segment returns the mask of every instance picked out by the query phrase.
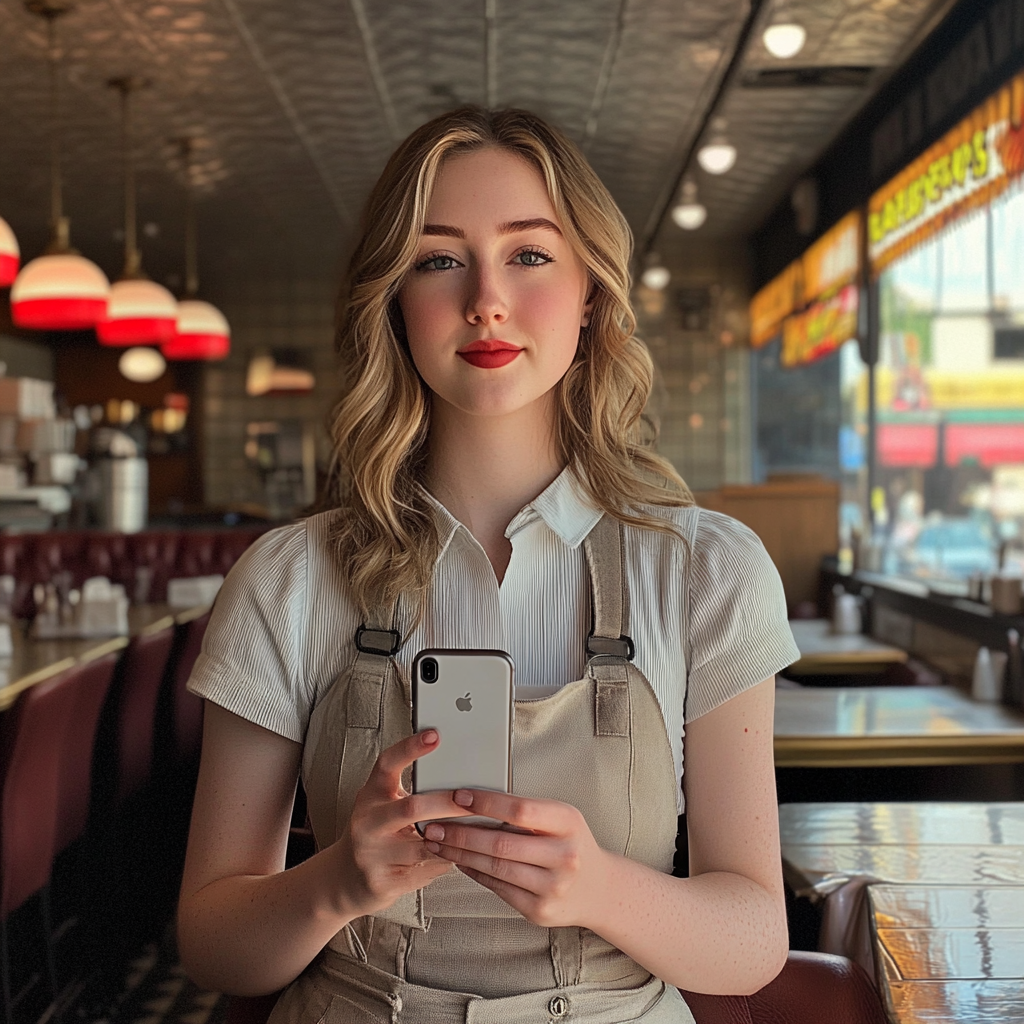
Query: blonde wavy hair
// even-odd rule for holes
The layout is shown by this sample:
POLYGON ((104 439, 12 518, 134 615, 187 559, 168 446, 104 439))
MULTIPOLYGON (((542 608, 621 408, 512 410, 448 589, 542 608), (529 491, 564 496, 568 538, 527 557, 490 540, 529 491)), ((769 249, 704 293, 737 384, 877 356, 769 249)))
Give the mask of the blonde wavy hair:
POLYGON ((420 485, 429 437, 431 393, 417 372, 408 349, 397 293, 417 254, 431 193, 446 158, 478 149, 501 148, 529 162, 541 175, 566 239, 587 268, 592 284, 593 307, 574 360, 557 387, 556 442, 561 455, 594 505, 623 523, 675 533, 665 519, 644 511, 644 506, 678 507, 694 504, 689 489, 670 463, 652 450, 656 434, 643 414, 652 385, 653 365, 646 346, 634 334, 636 323, 629 301, 632 239, 627 223, 608 192, 575 144, 539 117, 519 109, 492 111, 468 106, 437 117, 414 131, 392 155, 367 201, 360 240, 353 255, 339 310, 338 345, 345 382, 330 422, 333 450, 328 499, 338 510, 330 535, 364 620, 383 624, 400 594, 421 614, 440 546, 432 513, 420 485))

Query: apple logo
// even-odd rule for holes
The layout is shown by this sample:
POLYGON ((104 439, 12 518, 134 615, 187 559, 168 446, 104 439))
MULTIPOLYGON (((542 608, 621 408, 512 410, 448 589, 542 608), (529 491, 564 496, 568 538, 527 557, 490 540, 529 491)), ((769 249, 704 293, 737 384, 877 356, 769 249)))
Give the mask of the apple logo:
POLYGON ((455 705, 459 711, 468 712, 472 710, 472 706, 471 702, 470 693, 467 692, 466 696, 456 699, 455 705))

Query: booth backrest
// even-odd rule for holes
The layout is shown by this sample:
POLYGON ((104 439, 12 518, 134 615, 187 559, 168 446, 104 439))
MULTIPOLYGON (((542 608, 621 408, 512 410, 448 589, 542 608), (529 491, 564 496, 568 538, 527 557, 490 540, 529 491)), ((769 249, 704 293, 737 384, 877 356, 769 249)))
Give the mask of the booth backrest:
POLYGON ((155 602, 165 601, 168 579, 226 574, 242 552, 265 530, 263 526, 220 530, 156 530, 130 534, 95 531, 55 531, 44 533, 0 534, 0 573, 13 575, 16 582, 13 611, 17 617, 28 618, 35 613, 32 590, 35 584, 49 582, 62 572, 70 573, 71 585, 77 587, 88 577, 103 576, 124 585, 130 598, 135 598, 138 568, 148 568, 151 574, 146 601, 155 602))

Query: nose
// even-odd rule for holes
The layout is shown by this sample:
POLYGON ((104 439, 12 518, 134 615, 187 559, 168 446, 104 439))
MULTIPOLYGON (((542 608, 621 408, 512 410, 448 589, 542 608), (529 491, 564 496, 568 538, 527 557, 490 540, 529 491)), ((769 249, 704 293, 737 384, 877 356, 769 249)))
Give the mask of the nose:
POLYGON ((466 300, 465 316, 468 322, 475 325, 482 325, 505 322, 508 317, 508 300, 501 285, 499 275, 489 268, 478 265, 469 276, 469 290, 466 300))

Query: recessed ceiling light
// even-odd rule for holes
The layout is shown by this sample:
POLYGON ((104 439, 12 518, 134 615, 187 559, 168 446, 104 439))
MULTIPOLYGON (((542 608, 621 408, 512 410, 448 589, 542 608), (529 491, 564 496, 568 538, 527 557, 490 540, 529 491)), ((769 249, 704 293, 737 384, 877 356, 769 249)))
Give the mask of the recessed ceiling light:
POLYGON ((803 47, 806 40, 806 31, 804 27, 794 22, 785 21, 770 25, 765 31, 762 38, 765 46, 769 53, 778 59, 787 59, 796 55, 803 47))

